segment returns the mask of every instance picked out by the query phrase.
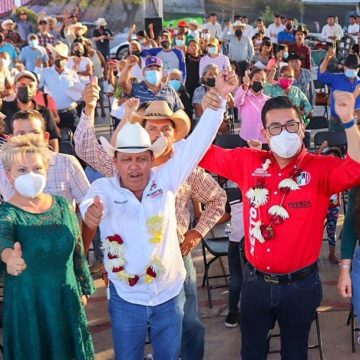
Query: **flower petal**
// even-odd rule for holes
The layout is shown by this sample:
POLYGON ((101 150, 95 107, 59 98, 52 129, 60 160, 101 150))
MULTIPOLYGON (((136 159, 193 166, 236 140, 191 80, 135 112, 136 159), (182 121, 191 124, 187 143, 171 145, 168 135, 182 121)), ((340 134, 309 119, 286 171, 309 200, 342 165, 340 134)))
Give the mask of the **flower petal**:
POLYGON ((267 203, 269 195, 269 193, 268 189, 264 188, 252 188, 246 193, 246 197, 249 199, 253 206, 257 208, 258 207, 263 205, 267 203))
POLYGON ((264 243, 265 241, 264 237, 262 236, 261 229, 261 225, 262 225, 261 221, 257 221, 259 222, 256 222, 254 228, 251 230, 250 234, 257 239, 260 243, 264 243))
POLYGON ((292 179, 290 178, 286 178, 288 179, 284 179, 279 183, 278 187, 279 189, 284 188, 290 188, 290 190, 298 190, 300 188, 298 184, 292 179))
POLYGON ((279 205, 275 205, 269 208, 268 212, 271 215, 275 215, 279 216, 284 220, 289 218, 289 215, 286 209, 283 207, 279 205))

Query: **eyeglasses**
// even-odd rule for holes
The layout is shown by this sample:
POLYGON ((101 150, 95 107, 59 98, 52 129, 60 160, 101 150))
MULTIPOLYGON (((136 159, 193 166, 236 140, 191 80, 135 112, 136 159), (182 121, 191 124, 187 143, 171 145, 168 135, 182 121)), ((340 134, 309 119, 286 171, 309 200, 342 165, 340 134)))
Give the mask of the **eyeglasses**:
POLYGON ((278 135, 283 131, 284 127, 288 133, 294 133, 298 132, 300 124, 300 122, 293 121, 289 121, 284 125, 282 125, 278 123, 274 123, 267 127, 266 129, 269 131, 270 135, 278 135))

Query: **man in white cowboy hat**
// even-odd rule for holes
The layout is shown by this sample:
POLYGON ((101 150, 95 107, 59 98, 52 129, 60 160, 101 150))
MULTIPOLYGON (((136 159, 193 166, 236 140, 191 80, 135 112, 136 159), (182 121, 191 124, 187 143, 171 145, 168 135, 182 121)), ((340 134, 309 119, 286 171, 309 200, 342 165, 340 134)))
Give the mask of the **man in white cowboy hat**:
POLYGON ((247 36, 243 34, 246 28, 246 24, 241 22, 240 20, 236 20, 233 24, 233 34, 225 34, 223 39, 228 42, 229 46, 229 50, 228 55, 230 61, 235 61, 238 65, 241 77, 242 75, 243 77, 250 61, 254 54, 254 48, 252 40, 247 36))
MULTIPOLYGON (((202 171, 196 168, 176 196, 176 212, 178 235, 178 240, 181 244, 181 250, 185 267, 188 273, 185 292, 187 299, 186 311, 183 326, 182 350, 181 354, 184 359, 202 359, 204 350, 204 330, 199 318, 196 288, 196 275, 191 258, 190 253, 200 240, 214 225, 223 213, 226 199, 224 193, 212 179, 202 171), (205 204, 205 211, 201 216, 195 229, 188 231, 190 216, 187 206, 191 196, 205 204)), ((189 131, 189 120, 182 110, 173 113, 164 101, 154 101, 145 111, 141 110, 131 116, 132 121, 138 121, 144 125, 149 134, 152 141, 156 141, 161 134, 165 134, 171 143, 182 139, 189 131)), ((91 125, 93 118, 91 109, 87 106, 75 134, 76 150, 88 149, 85 159, 92 166, 107 176, 113 176, 116 172, 116 168, 110 157, 97 145, 95 134, 91 125)), ((86 214, 86 220, 91 226, 97 227, 101 213, 97 207, 93 205, 86 214)), ((173 162, 175 155, 170 159, 172 152, 172 148, 168 147, 166 152, 154 160, 156 165, 165 164, 159 168, 168 166, 167 164, 173 162)), ((187 158, 186 163, 190 160, 186 152, 191 146, 185 141, 176 146, 176 153, 183 157, 187 158)), ((217 85, 223 91, 229 91, 229 83, 234 84, 234 74, 230 74, 223 83, 220 76, 217 85)), ((84 94, 85 99, 94 98, 93 104, 96 105, 96 91, 89 89, 84 94)), ((135 101, 137 107, 139 102, 131 98, 128 102, 135 101)), ((209 92, 207 99, 214 95, 209 92)), ((81 152, 80 157, 85 154, 81 152)), ((182 166, 181 169, 187 168, 182 166)))
POLYGON ((92 37, 92 39, 95 43, 96 49, 102 53, 106 60, 109 60, 110 54, 110 40, 114 39, 113 38, 113 35, 111 31, 107 26, 106 20, 103 18, 98 18, 96 22, 97 28, 93 30, 92 37))
MULTIPOLYGON (((150 146, 150 139, 142 142, 133 140, 144 136, 135 135, 135 130, 129 130, 133 125, 126 124, 117 135, 114 149, 105 139, 100 140, 110 154, 118 153, 113 160, 118 173, 113 179, 103 179, 95 182, 81 207, 83 216, 87 222, 89 210, 103 208, 104 212, 100 226, 105 245, 110 245, 105 250, 105 264, 109 274, 110 284, 110 314, 112 318, 116 359, 137 358, 141 356, 146 332, 146 323, 150 320, 152 339, 155 355, 162 359, 176 359, 179 354, 181 331, 182 308, 179 302, 179 295, 184 279, 183 263, 181 259, 176 231, 174 204, 174 194, 190 173, 213 137, 221 121, 222 111, 218 112, 207 110, 204 115, 206 119, 178 149, 171 159, 162 166, 151 170, 153 156, 148 150, 150 146), (161 334, 162 328, 167 329, 166 340, 161 334), (153 315, 149 320, 146 315, 146 311, 150 311, 153 315), (164 317, 156 316, 162 308, 164 317), (126 243, 126 250, 120 246, 126 243), (141 326, 134 331, 136 324, 141 326), (125 221, 119 222, 120 217, 125 221)), ((223 97, 234 87, 220 79, 218 86, 223 97)), ((163 137, 159 137, 153 144, 157 151, 162 143, 164 151, 163 137)), ((171 118, 177 119, 174 113, 171 118)))
POLYGON ((21 47, 24 43, 19 33, 14 30, 16 26, 16 23, 11 19, 5 19, 1 24, 2 31, 4 36, 5 40, 6 41, 10 43, 16 47, 21 47))
POLYGON ((57 105, 60 119, 59 127, 66 127, 75 132, 75 124, 78 118, 76 110, 76 103, 81 97, 82 92, 84 88, 76 72, 66 67, 69 50, 67 45, 63 43, 58 43, 52 50, 52 54, 54 61, 53 67, 41 68, 36 67, 36 71, 40 76, 40 82, 39 87, 45 89, 54 99, 57 105))
POLYGON ((86 25, 84 25, 80 22, 76 22, 75 24, 71 24, 64 30, 64 34, 67 42, 70 47, 74 41, 81 42, 83 43, 86 39, 84 36, 87 32, 88 29, 86 25))
POLYGON ((192 40, 190 38, 191 37, 196 40, 199 40, 200 38, 200 31, 201 27, 199 23, 194 19, 193 18, 190 22, 189 20, 189 30, 188 35, 189 37, 188 41, 192 40))

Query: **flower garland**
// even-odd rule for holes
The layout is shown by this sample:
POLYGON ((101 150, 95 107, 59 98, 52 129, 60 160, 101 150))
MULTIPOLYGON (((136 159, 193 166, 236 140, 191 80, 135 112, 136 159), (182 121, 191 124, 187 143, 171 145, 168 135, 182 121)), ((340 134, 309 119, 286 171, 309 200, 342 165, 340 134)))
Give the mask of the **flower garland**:
MULTIPOLYGON (((251 235, 261 243, 274 238, 275 234, 275 226, 281 225, 285 220, 289 219, 289 213, 283 206, 284 201, 286 196, 292 191, 298 190, 299 186, 295 180, 301 172, 298 166, 295 166, 289 177, 279 182, 278 187, 279 191, 283 194, 280 204, 271 206, 268 210, 268 214, 270 215, 270 222, 266 225, 260 220, 256 222, 254 227, 251 231, 251 235)), ((257 179, 255 186, 251 188, 247 191, 246 196, 253 207, 258 208, 266 204, 269 199, 269 191, 266 187, 265 176, 257 179)), ((262 169, 265 173, 272 161, 268 157, 262 165, 262 169)))
MULTIPOLYGON (((109 236, 103 241, 102 248, 107 250, 107 257, 109 261, 108 271, 112 271, 121 280, 127 282, 129 286, 134 287, 142 277, 145 284, 150 284, 157 277, 161 276, 166 271, 159 258, 155 256, 151 258, 151 260, 146 267, 143 275, 133 274, 128 273, 125 268, 126 264, 125 251, 126 248, 123 240, 120 235, 116 234, 109 236)), ((157 215, 149 218, 147 221, 147 225, 148 231, 152 237, 150 239, 150 243, 158 245, 163 239, 165 221, 163 215, 157 215)))

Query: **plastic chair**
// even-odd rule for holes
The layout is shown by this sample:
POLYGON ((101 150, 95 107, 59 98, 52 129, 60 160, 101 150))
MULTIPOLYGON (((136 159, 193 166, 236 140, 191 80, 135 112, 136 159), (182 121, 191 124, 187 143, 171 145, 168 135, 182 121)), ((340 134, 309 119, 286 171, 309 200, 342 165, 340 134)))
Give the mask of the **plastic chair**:
POLYGON ((342 155, 346 153, 347 141, 345 132, 340 132, 322 131, 324 132, 319 132, 315 134, 314 138, 314 142, 315 148, 316 150, 325 140, 326 142, 327 140, 328 146, 332 146, 337 147, 342 151, 342 155))
POLYGON ((360 331, 360 328, 356 326, 356 323, 355 318, 358 316, 354 313, 354 309, 352 303, 351 306, 347 322, 347 325, 350 325, 351 337, 352 353, 354 353, 356 352, 357 334, 358 332, 358 338, 360 335, 359 336, 360 331))
POLYGON ((324 116, 313 116, 310 120, 309 124, 306 126, 306 130, 313 130, 328 129, 329 125, 328 119, 324 116))
POLYGON ((227 258, 228 252, 228 247, 229 241, 228 237, 221 237, 217 238, 206 238, 202 240, 202 250, 204 266, 204 273, 202 285, 203 287, 206 285, 208 301, 209 306, 211 309, 212 305, 211 290, 215 288, 223 287, 227 287, 228 283, 227 279, 229 275, 226 271, 224 265, 222 261, 222 257, 226 256, 227 258), (222 275, 209 275, 209 271, 210 267, 216 260, 219 260, 221 267, 222 271, 222 275), (217 278, 225 278, 225 285, 211 286, 210 284, 210 280, 217 278), (209 252, 213 257, 208 261, 206 256, 206 252, 209 252))
MULTIPOLYGON (((317 340, 317 344, 313 344, 308 346, 308 349, 318 349, 319 351, 320 360, 325 360, 324 353, 322 340, 321 333, 320 324, 319 320, 318 311, 316 311, 314 317, 315 324, 316 326, 317 340)), ((270 350, 270 344, 271 338, 278 337, 280 337, 280 334, 271 334, 271 330, 270 329, 268 336, 268 343, 269 349, 268 354, 277 354, 281 352, 281 350, 280 349, 274 350, 270 350)))
POLYGON ((317 80, 314 80, 314 85, 316 93, 315 104, 317 106, 322 106, 324 107, 324 111, 323 116, 327 117, 328 119, 328 115, 329 95, 329 87, 321 82, 317 80))

